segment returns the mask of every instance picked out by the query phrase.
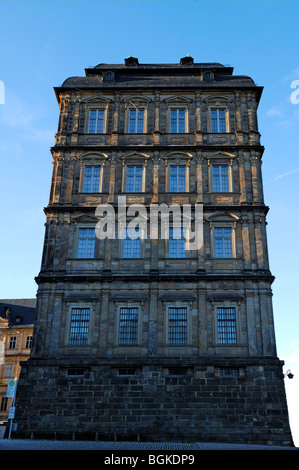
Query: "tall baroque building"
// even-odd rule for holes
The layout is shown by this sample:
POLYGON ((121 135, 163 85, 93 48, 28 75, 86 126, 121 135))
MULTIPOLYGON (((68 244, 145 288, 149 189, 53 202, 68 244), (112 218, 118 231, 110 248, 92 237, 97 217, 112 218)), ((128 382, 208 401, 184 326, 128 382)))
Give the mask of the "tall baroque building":
POLYGON ((128 57, 123 64, 101 64, 85 70, 85 77, 71 77, 55 90, 60 112, 56 141, 52 149, 53 171, 49 203, 45 209, 46 227, 41 269, 38 275, 37 313, 31 358, 23 364, 16 399, 15 436, 108 439, 245 442, 250 443, 292 445, 281 360, 277 356, 272 307, 271 285, 274 279, 269 268, 266 229, 267 207, 264 202, 261 169, 263 150, 257 120, 257 110, 262 91, 249 76, 233 75, 233 68, 217 63, 197 63, 188 55, 175 64, 139 64, 138 58, 128 57), (128 229, 136 214, 133 203, 145 208, 143 231, 150 225, 150 206, 189 206, 191 227, 196 223, 195 208, 203 207, 203 244, 191 250, 187 239, 177 237, 177 220, 171 213, 168 236, 164 236, 167 223, 158 217, 158 237, 132 238, 128 229), (106 219, 96 210, 105 204, 115 212, 115 237, 99 238, 97 228, 106 219), (120 200, 126 203, 126 222, 120 216, 120 200))

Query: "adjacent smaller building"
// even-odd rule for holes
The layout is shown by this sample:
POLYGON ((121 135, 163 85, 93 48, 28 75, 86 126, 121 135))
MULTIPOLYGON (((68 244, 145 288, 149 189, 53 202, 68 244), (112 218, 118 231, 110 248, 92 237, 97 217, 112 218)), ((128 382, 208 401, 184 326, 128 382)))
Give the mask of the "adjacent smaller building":
POLYGON ((33 328, 36 305, 36 298, 30 298, 28 299, 0 299, 0 424, 7 421, 9 408, 12 404, 12 398, 6 398, 7 383, 11 379, 18 380, 21 367, 19 362, 25 361, 29 358, 32 345, 33 328))

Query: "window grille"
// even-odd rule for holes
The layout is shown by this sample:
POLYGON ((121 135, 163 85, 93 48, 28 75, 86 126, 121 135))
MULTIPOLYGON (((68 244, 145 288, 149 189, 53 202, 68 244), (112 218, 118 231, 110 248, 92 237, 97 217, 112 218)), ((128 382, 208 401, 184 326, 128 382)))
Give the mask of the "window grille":
POLYGON ((79 346, 88 344, 89 323, 90 317, 90 308, 72 308, 70 329, 69 344, 71 345, 75 345, 79 346))
POLYGON ((216 109, 211 109, 211 132, 214 133, 226 133, 226 112, 225 108, 218 108, 216 109))
POLYGON ((100 182, 101 167, 99 166, 87 166, 86 168, 85 166, 84 177, 83 192, 90 193, 94 193, 99 192, 100 182))
POLYGON ((220 366, 219 371, 220 376, 225 377, 238 377, 239 375, 239 369, 234 367, 221 367, 220 366))
POLYGON ((144 131, 144 110, 134 109, 130 109, 129 112, 129 133, 143 133, 144 131))
POLYGON ((77 254, 77 258, 94 258, 95 246, 95 229, 93 228, 80 228, 79 230, 78 245, 77 254))
POLYGON ((100 109, 96 109, 94 110, 90 110, 89 117, 89 127, 88 132, 91 133, 96 134, 103 133, 104 131, 104 121, 105 111, 100 109))
POLYGON ((168 344, 187 344, 187 308, 176 308, 168 307, 168 344))
POLYGON ((170 132, 173 133, 184 133, 186 132, 185 113, 185 109, 171 109, 170 116, 170 132))
POLYGON ((217 307, 217 314, 218 336, 218 344, 237 344, 236 319, 236 315, 235 308, 223 308, 217 307))
POLYGON ((179 166, 171 165, 170 168, 170 175, 169 186, 170 192, 186 192, 186 167, 185 165, 179 166))
POLYGON ((138 322, 139 308, 121 308, 120 311, 119 337, 119 345, 130 345, 137 344, 138 340, 138 322))
POLYGON ((126 191, 129 192, 142 192, 142 183, 143 167, 141 166, 129 166, 127 167, 126 176, 126 191))
POLYGON ((218 258, 232 258, 232 229, 229 227, 225 228, 216 228, 214 229, 215 251, 215 257, 218 258))
POLYGON ((216 192, 229 192, 229 183, 228 170, 228 166, 226 165, 213 165, 213 191, 216 192))

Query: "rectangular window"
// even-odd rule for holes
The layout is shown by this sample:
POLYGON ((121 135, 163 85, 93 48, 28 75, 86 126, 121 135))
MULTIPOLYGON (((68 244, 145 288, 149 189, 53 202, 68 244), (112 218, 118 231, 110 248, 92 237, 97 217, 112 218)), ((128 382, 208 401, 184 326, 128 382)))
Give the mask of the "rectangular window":
POLYGON ((84 170, 84 175, 83 192, 88 193, 94 193, 99 192, 100 184, 101 167, 99 166, 86 166, 84 170))
POLYGON ((211 109, 211 132, 214 133, 225 133, 227 132, 226 125, 226 112, 225 108, 214 108, 216 109, 211 109))
POLYGON ((128 132, 131 133, 144 133, 144 110, 133 109, 129 109, 129 123, 128 132))
POLYGON ((31 349, 32 347, 32 343, 33 337, 31 336, 27 336, 26 343, 26 349, 31 349))
POLYGON ((10 337, 9 348, 10 349, 15 349, 16 347, 16 337, 14 336, 15 337, 10 337))
POLYGON ((170 114, 170 132, 173 133, 184 133, 186 132, 186 128, 185 109, 171 109, 170 114))
POLYGON ((218 258, 232 258, 232 229, 230 228, 214 228, 215 253, 215 257, 218 258))
POLYGON ((239 375, 239 369, 234 367, 220 367, 219 370, 219 375, 222 377, 238 377, 239 375))
POLYGON ((119 335, 119 345, 133 345, 138 343, 138 324, 139 308, 121 308, 120 311, 119 335))
POLYGON ((88 344, 89 321, 90 319, 90 308, 72 308, 71 317, 70 329, 69 344, 71 345, 75 345, 79 346, 88 344))
POLYGON ((95 250, 95 228, 80 228, 79 230, 78 245, 77 254, 77 258, 94 258, 95 250))
POLYGON ((169 188, 170 192, 186 192, 186 166, 184 165, 177 166, 171 165, 169 168, 169 188))
POLYGON ((142 192, 143 167, 144 166, 127 166, 126 171, 126 191, 129 192, 142 192))
POLYGON ((104 123, 105 111, 100 109, 93 109, 95 110, 90 110, 89 115, 89 125, 88 132, 94 134, 100 134, 104 132, 104 123))
POLYGON ((168 344, 174 344, 178 345, 183 344, 187 344, 187 308, 172 308, 168 307, 168 344))
POLYGON ((213 165, 212 169, 213 185, 213 191, 216 192, 229 192, 229 180, 228 169, 228 165, 213 165))
POLYGON ((7 411, 8 399, 7 397, 2 397, 1 400, 0 411, 4 411, 3 412, 7 411))
POLYGON ((128 232, 128 230, 126 230, 126 239, 123 240, 123 258, 140 258, 141 254, 141 239, 139 238, 130 238, 128 232))
POLYGON ((186 258, 186 246, 185 248, 186 241, 184 237, 184 233, 183 229, 179 228, 169 228, 169 241, 168 239, 169 247, 169 258, 186 258), (182 238, 174 238, 179 235, 180 233, 181 237, 182 238))
POLYGON ((237 344, 236 323, 236 317, 235 308, 221 308, 217 307, 217 317, 218 339, 218 344, 237 344))
POLYGON ((7 378, 12 376, 13 364, 7 364, 6 367, 5 373, 5 377, 7 378))

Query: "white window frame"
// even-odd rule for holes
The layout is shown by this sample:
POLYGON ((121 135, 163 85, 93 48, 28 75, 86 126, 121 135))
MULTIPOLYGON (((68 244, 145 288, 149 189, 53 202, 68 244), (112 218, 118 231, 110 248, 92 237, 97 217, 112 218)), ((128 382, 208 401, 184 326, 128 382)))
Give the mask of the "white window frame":
POLYGON ((145 108, 129 107, 128 110, 128 123, 127 130, 128 134, 144 134, 145 132, 145 108), (136 115, 135 114, 133 129, 131 127, 131 113, 135 113, 136 115), (141 131, 139 127, 140 121, 142 122, 142 129, 141 131), (142 119, 138 116, 142 113, 142 119))
POLYGON ((102 107, 90 107, 88 111, 88 126, 87 133, 90 134, 104 134, 106 130, 106 109, 102 107), (91 132, 91 112, 96 112, 97 114, 95 120, 96 124, 95 125, 95 130, 91 132), (101 128, 99 133, 98 129, 98 125, 100 121, 102 123, 101 128), (102 117, 97 116, 100 112, 104 114, 103 115, 102 117))
POLYGON ((188 176, 188 168, 186 164, 170 164, 168 167, 168 192, 174 193, 176 192, 183 193, 187 192, 188 176), (179 170, 180 168, 184 168, 184 188, 183 190, 179 189, 180 183, 180 177, 179 170), (175 189, 173 189, 172 184, 172 176, 176 176, 176 185, 175 189), (172 171, 175 167, 176 169, 176 175, 172 175, 172 171))
MULTIPOLYGON (((96 239, 95 227, 94 226, 86 225, 81 225, 77 227, 76 235, 76 239, 75 248, 74 258, 79 259, 95 259, 95 255, 96 239), (94 231, 94 237, 86 237, 94 240, 93 251, 93 256, 78 256, 79 247, 80 239, 80 232, 81 230, 85 230, 87 229, 93 229, 94 231)), ((88 250, 85 250, 85 254, 87 251, 88 250)))
POLYGON ((222 106, 218 106, 220 107, 211 107, 210 110, 210 132, 213 133, 219 133, 223 134, 228 132, 228 121, 227 117, 228 113, 227 112, 227 108, 222 106), (221 130, 221 122, 225 122, 225 130, 221 130), (215 118, 216 120, 216 129, 217 130, 213 129, 213 123, 215 118), (220 111, 224 111, 224 117, 220 116, 220 111), (216 112, 216 117, 212 116, 212 112, 216 112))
POLYGON ((93 193, 100 193, 102 190, 103 170, 103 166, 100 164, 95 165, 91 164, 85 164, 83 169, 83 173, 82 188, 81 192, 84 193, 88 194, 93 193), (95 176, 92 171, 90 187, 91 190, 86 190, 86 177, 87 179, 86 170, 87 168, 91 168, 93 171, 95 168, 99 168, 99 172, 97 190, 95 191, 92 190, 94 185, 94 182, 96 178, 96 174, 95 176))
POLYGON ((211 192, 218 193, 225 193, 232 192, 232 171, 231 164, 227 163, 217 163, 213 162, 211 166, 210 183, 211 192), (219 177, 220 185, 220 189, 218 190, 215 189, 214 170, 217 167, 223 167, 227 168, 227 190, 224 190, 222 183, 222 179, 221 170, 220 171, 219 177))
POLYGON ((169 133, 175 134, 182 133, 187 133, 187 111, 186 107, 182 107, 178 106, 179 107, 172 107, 172 105, 169 109, 169 133), (184 113, 184 119, 183 117, 184 123, 184 130, 180 130, 180 119, 181 119, 179 115, 182 110, 184 113), (174 119, 175 119, 176 121, 175 126, 175 130, 172 126, 172 119, 173 119, 172 115, 175 111, 176 115, 174 119))

